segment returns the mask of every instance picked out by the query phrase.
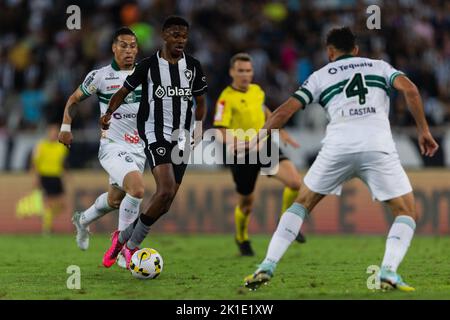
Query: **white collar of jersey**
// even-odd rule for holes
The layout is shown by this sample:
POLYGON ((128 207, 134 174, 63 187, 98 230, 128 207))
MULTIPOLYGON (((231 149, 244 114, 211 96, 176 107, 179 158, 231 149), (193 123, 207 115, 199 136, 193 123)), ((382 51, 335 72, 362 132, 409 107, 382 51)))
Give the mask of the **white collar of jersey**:
POLYGON ((343 55, 342 55, 335 59, 333 62, 337 62, 336 61, 345 59, 349 58, 353 58, 356 57, 350 54, 345 54, 343 55))
MULTIPOLYGON (((157 56, 158 60, 163 62, 164 63, 169 64, 169 61, 168 61, 162 57, 161 56, 160 54, 161 50, 158 50, 157 52, 157 56)), ((177 63, 182 60, 185 59, 185 54, 183 51, 182 56, 182 58, 177 61, 177 63)))
POLYGON ((116 71, 120 71, 120 69, 116 61, 115 60, 114 58, 111 63, 111 67, 116 71))

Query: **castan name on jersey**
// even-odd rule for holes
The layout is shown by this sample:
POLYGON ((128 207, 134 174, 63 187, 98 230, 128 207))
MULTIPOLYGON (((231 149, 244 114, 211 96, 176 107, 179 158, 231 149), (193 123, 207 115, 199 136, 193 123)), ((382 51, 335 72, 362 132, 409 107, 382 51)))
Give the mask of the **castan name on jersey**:
POLYGON ((353 109, 349 109, 349 115, 352 116, 359 116, 368 114, 373 113, 371 114, 376 113, 376 109, 373 107, 363 107, 365 108, 353 109))

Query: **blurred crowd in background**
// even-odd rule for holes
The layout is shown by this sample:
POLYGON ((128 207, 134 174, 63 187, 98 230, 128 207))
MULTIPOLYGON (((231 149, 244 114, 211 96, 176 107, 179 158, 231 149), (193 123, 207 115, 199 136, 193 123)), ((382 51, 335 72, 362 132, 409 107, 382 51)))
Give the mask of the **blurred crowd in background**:
MULTIPOLYGON (((44 134, 47 124, 61 121, 66 100, 81 82, 89 71, 110 63, 112 58, 111 35, 119 26, 128 25, 137 33, 140 47, 139 59, 151 54, 161 45, 160 35, 161 23, 169 15, 176 14, 185 17, 191 24, 188 52, 201 61, 209 84, 207 128, 211 126, 216 100, 221 92, 229 83, 228 70, 230 57, 237 52, 246 51, 253 55, 256 82, 266 91, 268 106, 273 109, 286 99, 313 71, 327 63, 324 41, 327 31, 334 26, 348 25, 357 33, 360 55, 385 60, 406 73, 420 88, 427 117, 439 139, 443 138, 450 121, 450 1, 440 0, 415 1, 409 0, 378 1, 334 0, 305 1, 301 0, 270 1, 258 0, 141 0, 135 1, 101 0, 62 1, 50 0, 5 0, 0 2, 0 142, 1 170, 9 170, 14 167, 13 151, 20 135, 37 136, 44 134), (69 16, 65 9, 72 4, 77 4, 81 9, 81 30, 67 30, 66 21, 69 16), (381 30, 369 30, 365 24, 369 15, 366 10, 372 3, 381 7, 381 30)), ((99 110, 97 98, 91 98, 80 104, 72 128, 79 131, 69 157, 70 167, 81 168, 98 167, 97 154, 99 130, 98 122, 99 110)), ((327 122, 323 111, 318 105, 298 114, 288 123, 289 129, 306 128, 323 133, 327 122)), ((407 131, 415 123, 407 110, 404 99, 393 92, 391 102, 391 122, 395 129, 407 131)), ((444 165, 443 155, 437 157, 430 165, 444 165)))

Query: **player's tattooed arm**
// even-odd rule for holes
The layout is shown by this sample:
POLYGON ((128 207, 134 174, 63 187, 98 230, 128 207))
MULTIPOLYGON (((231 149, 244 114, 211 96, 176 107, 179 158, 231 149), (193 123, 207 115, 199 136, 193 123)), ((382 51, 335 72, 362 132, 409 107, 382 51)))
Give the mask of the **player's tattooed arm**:
POLYGON ((109 129, 109 127, 111 116, 120 106, 124 100, 126 96, 130 93, 130 90, 123 86, 111 97, 108 108, 105 114, 101 116, 100 120, 100 124, 103 130, 105 130, 109 129))
POLYGON ((79 89, 81 88, 77 88, 69 98, 66 103, 65 109, 64 112, 63 124, 71 124, 73 119, 75 116, 76 112, 76 108, 79 103, 88 97, 79 89))
POLYGON ((63 119, 61 129, 58 138, 59 142, 70 148, 73 138, 71 131, 71 125, 76 113, 76 108, 79 103, 80 102, 88 97, 82 92, 80 88, 77 88, 73 94, 68 99, 65 106, 63 119))

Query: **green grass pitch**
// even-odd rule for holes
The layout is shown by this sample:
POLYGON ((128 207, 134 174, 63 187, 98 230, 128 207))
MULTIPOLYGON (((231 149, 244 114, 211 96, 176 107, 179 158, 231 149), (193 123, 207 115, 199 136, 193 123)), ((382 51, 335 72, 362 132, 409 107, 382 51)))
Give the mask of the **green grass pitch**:
POLYGON ((114 266, 108 270, 101 266, 103 251, 109 246, 109 236, 96 234, 91 237, 91 246, 88 251, 82 252, 76 247, 74 236, 68 235, 39 236, 35 235, 20 236, 0 235, 0 249, 2 260, 0 267, 0 299, 196 299, 219 299, 223 300, 238 299, 450 299, 450 237, 415 237, 408 253, 398 272, 417 290, 413 293, 372 291, 366 288, 367 278, 371 275, 366 272, 368 266, 380 264, 384 250, 385 238, 380 236, 309 236, 306 244, 293 243, 281 262, 271 283, 253 292, 242 287, 244 277, 254 271, 255 267, 262 259, 270 239, 269 235, 252 236, 252 240, 256 253, 255 257, 239 257, 232 235, 173 235, 151 234, 145 241, 143 247, 153 247, 160 252, 164 260, 164 268, 161 276, 153 280, 137 280, 127 271, 114 266), (78 265, 81 271, 81 290, 71 290, 65 285, 69 275, 66 270, 69 265, 78 265))

